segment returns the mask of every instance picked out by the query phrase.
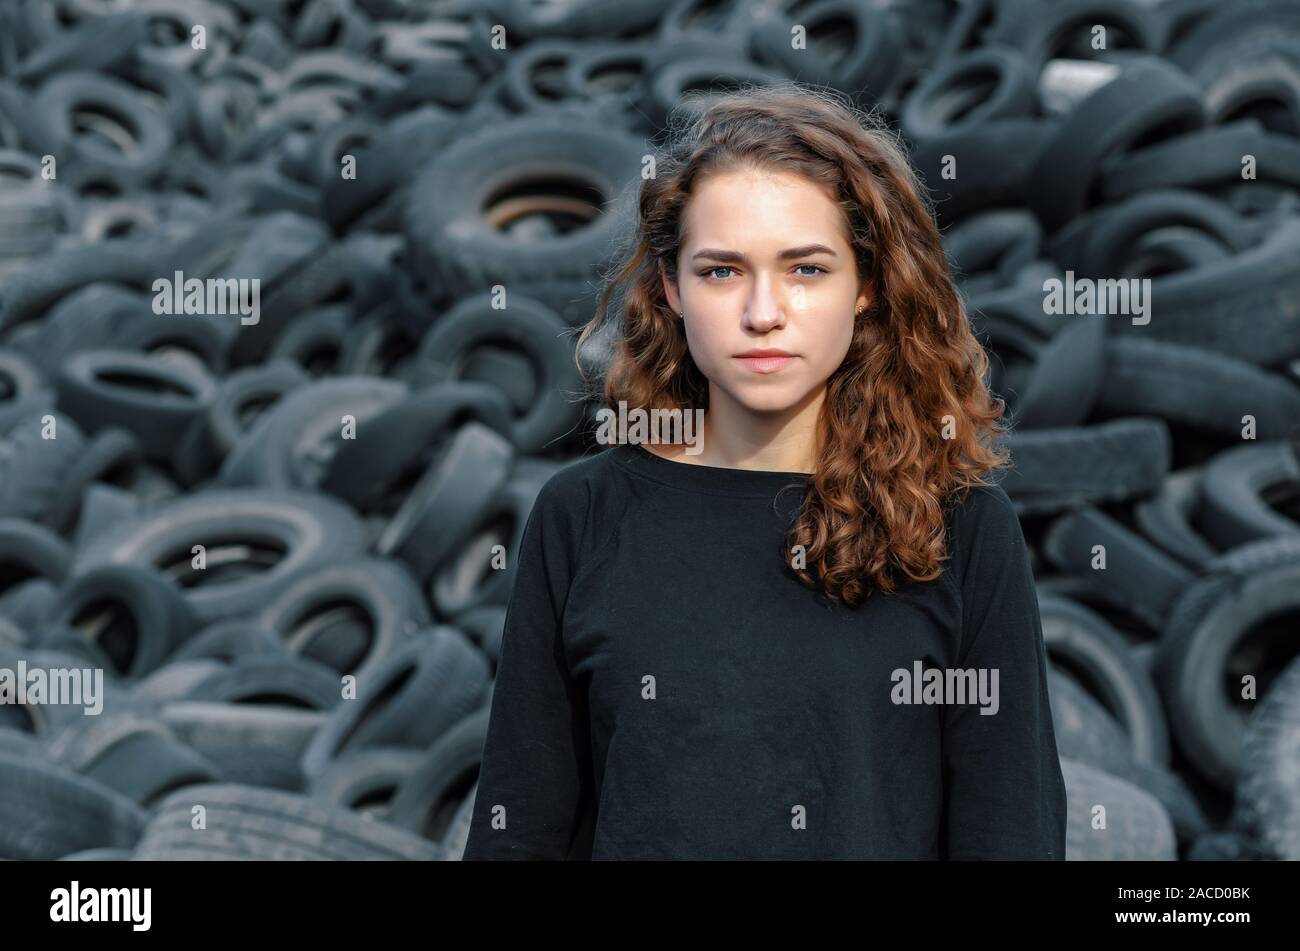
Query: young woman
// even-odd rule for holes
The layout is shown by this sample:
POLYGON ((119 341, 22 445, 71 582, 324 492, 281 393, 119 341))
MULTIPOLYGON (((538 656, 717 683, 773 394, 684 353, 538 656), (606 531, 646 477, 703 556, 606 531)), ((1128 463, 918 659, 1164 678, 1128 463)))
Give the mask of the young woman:
POLYGON ((614 289, 624 290, 621 334, 603 383, 608 407, 704 411, 702 432, 690 443, 622 442, 568 465, 546 483, 527 522, 505 628, 465 859, 1063 859, 1066 803, 1047 694, 1045 649, 1025 541, 1005 491, 984 477, 1008 461, 997 444, 1003 407, 985 388, 986 356, 969 328, 932 216, 901 150, 888 130, 828 93, 791 86, 729 94, 674 134, 669 153, 640 187, 637 243, 579 340, 579 348, 606 317, 614 289))

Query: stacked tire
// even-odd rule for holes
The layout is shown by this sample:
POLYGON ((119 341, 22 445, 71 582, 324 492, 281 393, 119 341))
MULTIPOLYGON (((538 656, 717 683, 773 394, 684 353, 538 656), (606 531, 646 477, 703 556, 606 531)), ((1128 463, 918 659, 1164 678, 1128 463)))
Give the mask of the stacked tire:
MULTIPOLYGON (((100 717, 38 704, 0 706, 0 858, 458 859, 463 849, 520 531, 539 489, 556 470, 594 448, 573 342, 631 230, 638 180, 663 128, 717 91, 790 79, 835 87, 903 134, 931 196, 973 327, 994 356, 991 385, 1008 403, 1014 466, 1004 480, 1035 555, 1057 738, 1069 794, 1068 859, 1300 859, 1300 204, 1300 12, 1288 0, 973 0, 960 4, 698 0, 570 3, 186 0, 101 4, 75 0, 14 0, 0 15, 0 666, 93 667, 106 671, 100 717), (1049 281, 1150 280, 1150 321, 1052 314, 1043 302, 1049 281), (260 289, 248 312, 188 313, 175 277, 260 289)), ((603 337, 581 357, 598 374, 613 342, 603 337)))

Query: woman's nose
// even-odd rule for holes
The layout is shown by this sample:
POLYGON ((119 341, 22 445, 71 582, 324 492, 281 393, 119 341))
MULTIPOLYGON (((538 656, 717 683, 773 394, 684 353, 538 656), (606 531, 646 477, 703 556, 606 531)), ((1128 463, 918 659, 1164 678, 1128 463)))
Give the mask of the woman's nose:
POLYGON ((757 332, 765 332, 779 326, 784 320, 785 303, 775 291, 769 278, 761 276, 755 281, 754 289, 747 307, 746 324, 757 332))

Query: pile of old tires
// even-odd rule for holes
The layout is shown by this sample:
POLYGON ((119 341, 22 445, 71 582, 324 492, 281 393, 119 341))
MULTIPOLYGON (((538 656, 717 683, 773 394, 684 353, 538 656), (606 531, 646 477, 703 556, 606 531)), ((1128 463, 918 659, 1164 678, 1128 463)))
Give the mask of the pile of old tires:
POLYGON ((879 0, 632 0, 538 4, 527 0, 15 0, 0 9, 0 668, 98 666, 108 671, 101 716, 32 703, 0 705, 0 858, 459 858, 464 842, 519 534, 540 485, 591 444, 572 348, 629 221, 628 191, 682 97, 788 77, 842 89, 899 127, 931 192, 976 330, 994 355, 993 384, 1011 407, 1015 469, 1005 478, 1036 559, 1056 731, 1070 798, 1068 858, 1300 858, 1300 216, 1300 7, 1289 0, 879 0), (1048 314, 1043 282, 1065 276, 1151 279, 1151 321, 1048 314), (260 281, 258 315, 159 313, 156 279, 260 281))

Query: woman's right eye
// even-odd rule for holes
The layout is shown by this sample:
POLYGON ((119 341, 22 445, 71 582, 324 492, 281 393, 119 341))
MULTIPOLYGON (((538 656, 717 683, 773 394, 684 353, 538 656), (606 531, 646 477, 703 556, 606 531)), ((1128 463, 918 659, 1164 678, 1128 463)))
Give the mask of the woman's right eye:
POLYGON ((726 278, 719 278, 715 276, 717 271, 732 271, 733 269, 727 266, 720 266, 711 268, 701 273, 715 280, 722 280, 726 278))

